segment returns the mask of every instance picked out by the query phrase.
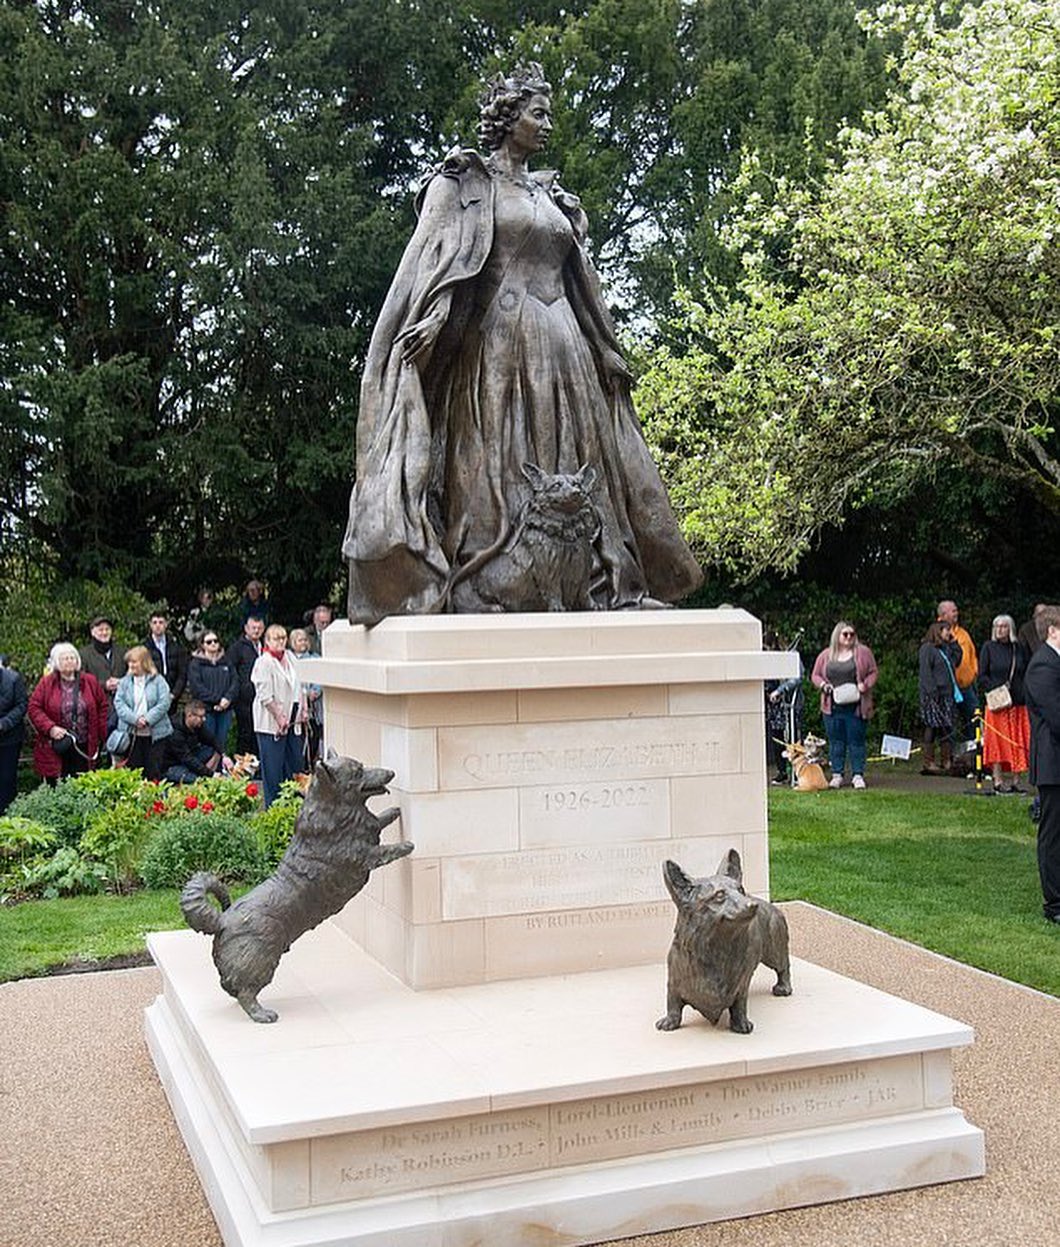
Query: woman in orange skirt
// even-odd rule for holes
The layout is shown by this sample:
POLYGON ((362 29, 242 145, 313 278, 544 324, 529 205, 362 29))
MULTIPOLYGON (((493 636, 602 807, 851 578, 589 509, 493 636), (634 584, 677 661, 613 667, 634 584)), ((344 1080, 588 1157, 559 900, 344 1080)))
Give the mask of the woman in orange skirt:
POLYGON ((1017 777, 1027 771, 1030 734, 1028 713, 1024 701, 1023 680, 1026 664, 1025 654, 1016 640, 1016 628, 1011 615, 999 615, 993 620, 990 640, 981 647, 979 662, 979 680, 986 704, 984 727, 984 764, 992 770, 995 793, 1023 792, 1017 777), (1007 689, 1010 705, 992 709, 989 700, 1006 700, 1002 689, 1007 689))

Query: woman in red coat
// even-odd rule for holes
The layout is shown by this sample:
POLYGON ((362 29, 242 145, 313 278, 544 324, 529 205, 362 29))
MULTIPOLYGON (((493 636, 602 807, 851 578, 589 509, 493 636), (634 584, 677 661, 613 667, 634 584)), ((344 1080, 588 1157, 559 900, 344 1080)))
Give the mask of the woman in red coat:
POLYGON ((54 786, 58 779, 94 768, 105 738, 108 707, 106 696, 97 680, 91 673, 81 671, 81 657, 73 645, 64 642, 54 646, 48 661, 52 672, 41 679, 29 699, 28 715, 37 733, 34 749, 34 767, 44 780, 54 786))

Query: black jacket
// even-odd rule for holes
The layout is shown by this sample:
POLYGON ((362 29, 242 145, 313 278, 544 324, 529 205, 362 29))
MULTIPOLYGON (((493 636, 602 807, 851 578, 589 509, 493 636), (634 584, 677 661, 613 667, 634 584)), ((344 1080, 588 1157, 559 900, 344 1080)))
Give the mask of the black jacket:
POLYGON ((1060 785, 1060 655, 1046 642, 1035 653, 1027 667, 1024 682, 1025 697, 1031 725, 1030 780, 1036 785, 1060 785))
POLYGON ((984 692, 992 690, 1008 682, 1014 705, 1023 705, 1025 700, 1024 687, 1024 676, 1027 664, 1025 653, 1020 644, 991 640, 984 643, 979 653, 979 683, 984 692), (1013 669, 1013 657, 1016 662, 1013 669))
POLYGON ((218 754, 223 755, 223 749, 214 735, 205 728, 193 729, 187 725, 182 712, 171 716, 173 731, 165 740, 164 770, 175 765, 184 765, 199 775, 210 774, 202 761, 196 755, 196 750, 205 745, 218 754))
POLYGON ((929 698, 933 696, 952 697, 954 680, 939 647, 925 641, 919 648, 919 693, 922 698, 929 698))
POLYGON ((0 745, 10 745, 21 743, 24 736, 24 722, 27 710, 28 696, 22 676, 12 669, 0 667, 0 745))
POLYGON ((176 704, 185 689, 187 681, 189 656, 187 650, 181 645, 167 631, 166 662, 163 663, 161 652, 150 635, 143 643, 150 654, 158 673, 163 675, 170 689, 172 703, 176 704))
POLYGON ((252 670, 260 652, 246 636, 242 635, 229 646, 226 658, 235 671, 238 678, 239 696, 238 700, 248 706, 253 703, 255 692, 251 677, 252 670))
POLYGON ((199 655, 193 655, 189 663, 187 688, 191 696, 202 700, 209 710, 213 710, 224 697, 234 706, 239 694, 240 687, 238 673, 226 654, 215 663, 199 655))

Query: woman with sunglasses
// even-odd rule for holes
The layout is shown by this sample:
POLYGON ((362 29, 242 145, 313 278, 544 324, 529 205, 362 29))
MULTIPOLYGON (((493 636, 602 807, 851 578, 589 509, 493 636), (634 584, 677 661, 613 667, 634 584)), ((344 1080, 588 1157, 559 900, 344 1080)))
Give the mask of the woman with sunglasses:
POLYGON ((203 634, 201 648, 194 653, 190 661, 187 687, 191 698, 201 700, 206 707, 205 728, 225 747, 234 711, 234 702, 238 693, 238 673, 227 657, 225 649, 217 632, 208 628, 203 634))
POLYGON ((854 789, 865 789, 865 779, 867 723, 873 712, 873 689, 877 679, 877 665, 871 650, 859 642, 855 628, 847 621, 839 621, 832 632, 829 645, 818 654, 810 680, 821 691, 821 710, 829 743, 829 757, 832 774, 829 787, 838 789, 842 786, 846 764, 849 759, 854 789))

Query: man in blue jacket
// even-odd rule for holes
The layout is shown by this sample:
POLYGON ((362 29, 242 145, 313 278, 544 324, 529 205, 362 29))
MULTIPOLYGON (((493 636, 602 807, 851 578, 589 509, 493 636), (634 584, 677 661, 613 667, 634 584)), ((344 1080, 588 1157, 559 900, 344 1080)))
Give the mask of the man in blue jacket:
POLYGON ((1039 628, 1044 630, 1044 642, 1035 653, 1026 670, 1024 686, 1031 727, 1030 780, 1037 786, 1041 811, 1038 829, 1038 860, 1043 898, 1043 912, 1049 922, 1060 924, 1060 606, 1050 605, 1045 607, 1039 618, 1039 628))

